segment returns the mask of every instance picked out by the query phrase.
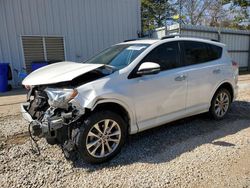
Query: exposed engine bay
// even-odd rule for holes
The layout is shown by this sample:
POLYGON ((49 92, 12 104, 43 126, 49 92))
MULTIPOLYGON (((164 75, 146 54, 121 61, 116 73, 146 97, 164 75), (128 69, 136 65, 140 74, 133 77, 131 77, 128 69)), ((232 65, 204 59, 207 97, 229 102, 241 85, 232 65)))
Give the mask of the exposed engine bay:
MULTIPOLYGON (((37 136, 38 137, 44 137, 49 144, 56 144, 60 145, 65 152, 69 152, 74 149, 74 145, 72 141, 71 142, 71 137, 72 129, 74 129, 80 121, 77 121, 81 118, 85 111, 84 109, 79 108, 79 106, 74 104, 74 102, 65 103, 63 106, 57 107, 52 104, 50 104, 52 99, 49 98, 47 93, 51 90, 47 88, 47 89, 43 90, 40 88, 35 87, 30 90, 28 97, 28 101, 24 107, 27 112, 31 115, 33 121, 30 122, 29 128, 30 136, 33 137, 37 136), (66 144, 70 143, 70 148, 66 148, 66 144)), ((76 95, 75 91, 73 89, 73 94, 76 95)))
POLYGON ((28 86, 29 91, 27 95, 27 103, 23 104, 24 111, 28 113, 31 118, 29 128, 31 138, 36 136, 37 137, 44 137, 49 144, 57 144, 61 146, 64 152, 68 153, 74 149, 74 142, 72 138, 72 130, 78 127, 82 123, 82 119, 85 113, 85 109, 78 104, 74 99, 78 94, 77 87, 84 84, 95 80, 103 77, 111 73, 109 68, 105 67, 102 67, 79 76, 70 81, 53 84, 36 86, 28 86))

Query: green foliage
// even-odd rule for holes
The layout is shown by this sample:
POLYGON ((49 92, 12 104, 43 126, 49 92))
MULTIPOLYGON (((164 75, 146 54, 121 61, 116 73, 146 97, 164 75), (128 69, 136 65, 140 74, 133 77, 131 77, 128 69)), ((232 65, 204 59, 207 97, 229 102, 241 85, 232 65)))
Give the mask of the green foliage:
POLYGON ((182 6, 181 10, 182 18, 182 23, 196 25, 205 25, 217 27, 220 25, 223 27, 226 27, 238 29, 250 29, 250 0, 141 0, 142 27, 144 32, 150 30, 161 27, 165 26, 166 19, 178 14, 179 10, 179 1, 181 1, 182 6))
POLYGON ((249 13, 250 7, 250 1, 248 0, 228 0, 224 3, 230 3, 230 7, 228 11, 226 11, 228 16, 224 17, 224 18, 222 21, 222 27, 227 27, 235 29, 248 29, 249 31, 250 25, 250 11, 249 13))
POLYGON ((250 1, 248 0, 233 0, 232 3, 231 8, 230 8, 235 15, 234 17, 234 21, 235 23, 239 23, 247 21, 249 22, 250 17, 249 12, 250 1))
POLYGON ((156 28, 161 27, 165 25, 166 15, 172 15, 177 12, 175 11, 176 10, 172 7, 168 1, 169 0, 142 0, 141 3, 141 7, 142 25, 143 31, 151 30, 156 28))

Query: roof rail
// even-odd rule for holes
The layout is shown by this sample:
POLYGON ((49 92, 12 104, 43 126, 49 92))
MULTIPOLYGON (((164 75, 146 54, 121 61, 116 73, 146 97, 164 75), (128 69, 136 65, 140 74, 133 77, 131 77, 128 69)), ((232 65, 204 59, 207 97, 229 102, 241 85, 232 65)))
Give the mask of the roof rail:
POLYGON ((203 37, 191 35, 185 35, 176 34, 172 35, 169 35, 161 37, 161 41, 162 40, 170 38, 174 38, 178 37, 182 38, 180 37, 186 37, 197 38, 209 40, 217 42, 221 42, 220 41, 216 39, 212 39, 207 37, 203 37))
POLYGON ((174 38, 180 35, 168 35, 166 36, 161 37, 161 40, 170 38, 174 38))
POLYGON ((126 40, 122 41, 125 42, 126 42, 138 40, 139 39, 128 39, 126 40))

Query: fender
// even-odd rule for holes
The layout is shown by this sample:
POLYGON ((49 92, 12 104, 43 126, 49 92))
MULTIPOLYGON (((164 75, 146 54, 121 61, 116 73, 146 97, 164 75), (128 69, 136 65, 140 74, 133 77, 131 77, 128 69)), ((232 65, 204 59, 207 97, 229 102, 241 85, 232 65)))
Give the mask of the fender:
POLYGON ((103 98, 99 98, 99 100, 98 98, 92 107, 91 106, 91 111, 93 111, 97 106, 97 105, 105 103, 114 103, 118 104, 124 108, 128 113, 130 119, 129 128, 129 134, 133 134, 137 133, 139 129, 137 124, 136 117, 133 112, 127 104, 120 100, 115 99, 103 98))
POLYGON ((210 107, 212 99, 215 93, 222 84, 226 83, 230 84, 234 91, 234 88, 232 82, 229 80, 224 80, 220 82, 219 82, 213 90, 212 95, 211 94, 210 98, 209 102, 210 101, 209 107, 210 107))

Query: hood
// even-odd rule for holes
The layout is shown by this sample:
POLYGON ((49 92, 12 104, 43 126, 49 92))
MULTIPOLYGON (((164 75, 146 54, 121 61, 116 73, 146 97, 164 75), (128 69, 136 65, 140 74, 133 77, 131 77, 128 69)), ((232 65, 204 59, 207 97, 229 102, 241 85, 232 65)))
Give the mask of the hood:
POLYGON ((58 83, 63 82, 70 81, 75 78, 86 73, 103 66, 103 64, 89 64, 70 62, 60 62, 58 63, 52 64, 41 68, 31 73, 23 80, 22 84, 25 85, 42 85, 58 83))

